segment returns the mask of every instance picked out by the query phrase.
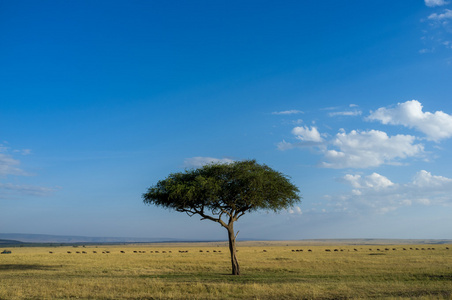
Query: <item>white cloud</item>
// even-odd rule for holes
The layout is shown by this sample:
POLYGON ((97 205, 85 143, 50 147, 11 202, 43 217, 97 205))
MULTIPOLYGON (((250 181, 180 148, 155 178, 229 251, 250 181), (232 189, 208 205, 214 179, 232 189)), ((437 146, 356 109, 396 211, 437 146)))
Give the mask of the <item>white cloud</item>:
POLYGON ((320 134, 316 127, 313 127, 309 128, 305 126, 303 127, 296 127, 292 130, 292 134, 296 135, 299 140, 307 142, 319 142, 319 143, 323 142, 323 139, 320 134))
POLYGON ((445 5, 449 3, 449 1, 441 0, 425 0, 425 2, 426 6, 430 7, 441 6, 445 5))
POLYGON ((440 14, 434 13, 428 16, 429 21, 430 20, 437 21, 443 21, 448 19, 452 19, 452 10, 446 9, 445 8, 444 13, 440 14))
POLYGON ((296 110, 288 110, 286 111, 272 112, 273 115, 282 115, 299 114, 304 112, 297 110, 296 110))
POLYGON ((401 125, 411 128, 414 128, 422 133, 426 134, 428 140, 438 141, 442 139, 449 138, 452 136, 452 116, 441 111, 436 111, 435 113, 425 112, 422 111, 422 104, 416 100, 412 100, 403 103, 399 103, 395 108, 381 108, 371 113, 367 119, 373 121, 379 121, 384 124, 401 125))
POLYGON ((189 158, 185 159, 184 163, 184 167, 192 167, 196 168, 201 167, 207 164, 214 163, 222 163, 227 164, 232 163, 235 161, 234 160, 227 158, 217 159, 219 158, 205 157, 191 157, 193 158, 189 158))
POLYGON ((353 188, 346 194, 325 197, 339 208, 351 212, 360 213, 364 213, 368 212, 381 214, 414 205, 452 205, 452 179, 441 176, 434 175, 424 170, 420 170, 413 178, 411 182, 403 184, 394 183, 386 177, 377 173, 366 176, 347 174, 339 180, 349 185, 353 188))
POLYGON ((435 176, 431 174, 431 173, 424 170, 419 171, 414 178, 413 182, 413 186, 420 188, 438 188, 448 186, 452 186, 452 179, 447 178, 442 176, 435 176))
POLYGON ((345 132, 339 132, 331 143, 338 150, 326 150, 324 154, 326 161, 322 163, 322 167, 333 168, 360 168, 375 167, 384 164, 396 164, 399 159, 421 155, 424 151, 423 145, 419 144, 414 144, 415 137, 408 135, 403 135, 389 136, 384 132, 376 130, 364 131, 362 132, 353 130, 348 134, 345 132))
POLYGON ((300 207, 296 206, 292 208, 287 211, 291 214, 295 214, 302 215, 302 211, 300 207))
MULTIPOLYGON (((377 190, 384 189, 389 187, 394 186, 394 183, 392 182, 386 177, 374 172, 374 173, 365 177, 361 177, 360 175, 352 175, 348 174, 343 177, 344 181, 345 181, 352 185, 355 189, 370 188, 377 190)), ((361 192, 358 193, 361 194, 361 192)))

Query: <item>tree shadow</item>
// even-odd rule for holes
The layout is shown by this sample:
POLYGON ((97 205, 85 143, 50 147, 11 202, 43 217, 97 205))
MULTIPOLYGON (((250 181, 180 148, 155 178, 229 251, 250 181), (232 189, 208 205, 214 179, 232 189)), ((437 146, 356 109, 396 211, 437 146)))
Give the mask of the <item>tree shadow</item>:
POLYGON ((19 270, 23 271, 34 270, 55 270, 56 266, 47 265, 31 264, 0 264, 0 271, 19 270))

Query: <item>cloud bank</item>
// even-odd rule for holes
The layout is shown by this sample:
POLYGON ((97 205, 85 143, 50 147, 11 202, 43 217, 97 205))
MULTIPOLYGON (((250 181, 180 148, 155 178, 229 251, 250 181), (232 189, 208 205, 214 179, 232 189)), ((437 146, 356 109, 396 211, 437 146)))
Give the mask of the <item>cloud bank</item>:
POLYGON ((421 170, 413 177, 411 182, 403 184, 394 183, 386 177, 377 173, 365 176, 354 174, 348 174, 338 180, 348 185, 352 188, 349 192, 338 197, 332 196, 328 196, 335 209, 358 213, 373 213, 384 214, 405 207, 420 205, 424 206, 437 205, 448 206, 452 205, 452 179, 441 176, 433 175, 429 171, 421 170))
POLYGON ((404 134, 388 135, 385 131, 375 129, 363 130, 357 129, 347 132, 341 128, 338 133, 332 137, 326 133, 321 133, 317 127, 313 126, 294 127, 291 132, 294 137, 294 142, 284 140, 276 145, 282 151, 298 148, 312 148, 321 156, 320 167, 337 169, 348 168, 364 168, 377 167, 383 165, 405 165, 408 158, 426 158, 425 144, 420 141, 431 141, 438 143, 443 140, 452 137, 452 116, 441 111, 431 112, 424 112, 422 104, 417 99, 402 103, 398 103, 395 107, 382 107, 372 112, 362 120, 367 121, 376 121, 386 125, 400 125, 414 130, 423 134, 425 136, 419 136, 404 134))
POLYGON ((362 168, 375 167, 384 164, 397 164, 400 159, 404 159, 408 157, 418 156, 422 154, 424 150, 423 144, 415 144, 415 136, 403 135, 389 136, 384 132, 376 130, 364 131, 358 131, 354 130, 349 133, 343 132, 338 133, 332 143, 333 147, 337 149, 325 150, 324 155, 325 160, 321 165, 328 168, 362 168))

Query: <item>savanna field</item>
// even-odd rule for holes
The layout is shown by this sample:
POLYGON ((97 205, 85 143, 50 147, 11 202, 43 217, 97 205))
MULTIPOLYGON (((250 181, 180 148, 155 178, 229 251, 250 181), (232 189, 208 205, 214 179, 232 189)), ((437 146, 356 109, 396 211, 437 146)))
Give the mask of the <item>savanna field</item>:
POLYGON ((141 244, 129 245, 99 245, 48 247, 27 247, 7 248, 12 254, 0 254, 0 299, 177 299, 399 299, 452 299, 452 246, 443 244, 435 245, 363 245, 310 244, 295 242, 238 242, 238 254, 242 275, 238 276, 229 275, 231 270, 229 251, 226 243, 141 244))

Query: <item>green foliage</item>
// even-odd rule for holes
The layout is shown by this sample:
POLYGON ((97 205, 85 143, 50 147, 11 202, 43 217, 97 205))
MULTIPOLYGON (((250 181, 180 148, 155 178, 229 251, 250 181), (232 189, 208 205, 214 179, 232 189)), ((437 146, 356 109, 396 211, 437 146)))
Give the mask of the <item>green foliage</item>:
POLYGON ((197 169, 190 169, 183 172, 171 174, 165 179, 160 181, 154 186, 150 187, 143 197, 145 203, 159 206, 190 214, 198 214, 205 218, 217 221, 220 219, 213 219, 206 214, 219 215, 226 214, 234 221, 245 213, 261 209, 275 211, 291 207, 300 200, 298 188, 290 182, 289 178, 265 165, 258 164, 254 159, 226 164, 209 164, 197 169))

